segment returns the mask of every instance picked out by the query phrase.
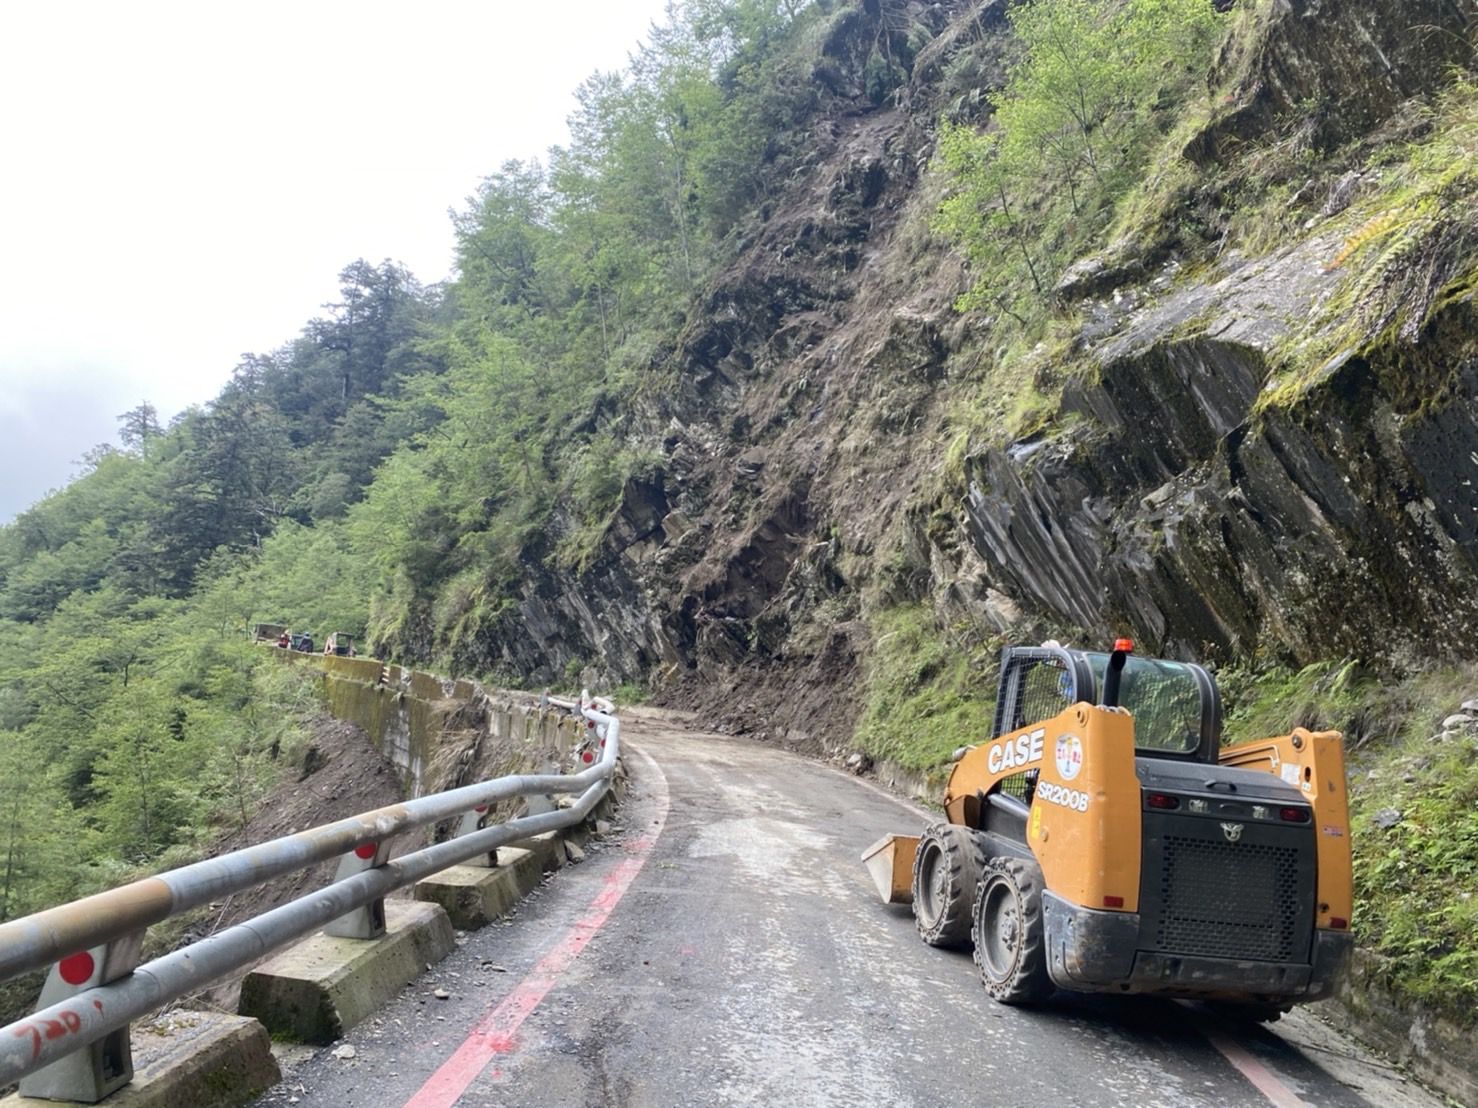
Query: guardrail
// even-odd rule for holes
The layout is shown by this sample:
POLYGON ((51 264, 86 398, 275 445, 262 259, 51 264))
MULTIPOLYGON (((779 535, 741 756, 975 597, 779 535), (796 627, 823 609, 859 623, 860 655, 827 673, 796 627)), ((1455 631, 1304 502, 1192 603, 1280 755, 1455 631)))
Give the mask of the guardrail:
POLYGON ((583 821, 608 789, 619 753, 619 722, 609 701, 583 696, 578 702, 546 697, 540 702, 582 715, 601 737, 598 760, 579 773, 507 776, 392 805, 193 864, 0 925, 0 980, 52 965, 35 1014, 0 1029, 0 1087, 21 1080, 21 1094, 94 1102, 127 1082, 132 1074, 127 1028, 130 1022, 239 970, 326 924, 334 934, 371 939, 383 931, 383 898, 391 892, 507 844, 583 821), (172 916, 336 857, 342 860, 334 881, 321 889, 139 966, 137 962, 145 928, 172 916), (497 800, 579 793, 572 807, 526 815, 492 827, 481 827, 478 815, 497 800), (389 841, 399 834, 463 816, 457 837, 395 858, 388 857, 389 841))

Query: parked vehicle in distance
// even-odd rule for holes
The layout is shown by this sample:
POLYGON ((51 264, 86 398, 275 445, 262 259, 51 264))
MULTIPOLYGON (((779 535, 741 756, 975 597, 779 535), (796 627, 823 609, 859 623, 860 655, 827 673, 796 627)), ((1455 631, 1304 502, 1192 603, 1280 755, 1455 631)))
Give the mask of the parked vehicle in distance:
POLYGON ((343 632, 332 632, 326 639, 323 651, 325 655, 334 655, 348 657, 354 657, 355 653, 351 636, 343 632))
POLYGON ((253 626, 252 635, 253 642, 277 642, 288 630, 287 625, 271 623, 257 623, 253 626))

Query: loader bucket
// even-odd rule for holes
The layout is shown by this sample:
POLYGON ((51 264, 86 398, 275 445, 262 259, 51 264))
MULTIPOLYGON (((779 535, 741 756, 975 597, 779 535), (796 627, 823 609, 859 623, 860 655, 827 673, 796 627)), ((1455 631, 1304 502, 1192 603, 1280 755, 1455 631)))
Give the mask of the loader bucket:
POLYGON ((909 904, 912 900, 912 871, 919 838, 915 836, 889 835, 872 844, 862 853, 862 859, 873 879, 884 903, 909 904))

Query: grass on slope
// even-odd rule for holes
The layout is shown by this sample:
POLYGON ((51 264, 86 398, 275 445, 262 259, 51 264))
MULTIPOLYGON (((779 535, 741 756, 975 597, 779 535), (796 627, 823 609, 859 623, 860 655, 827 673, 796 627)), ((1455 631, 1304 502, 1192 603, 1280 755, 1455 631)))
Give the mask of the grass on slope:
POLYGON ((867 663, 865 705, 854 737, 858 747, 875 759, 890 761, 912 770, 940 774, 954 749, 986 738, 991 726, 999 643, 959 629, 940 629, 930 609, 920 603, 886 609, 871 618, 875 646, 867 663))
POLYGON ((1478 721, 1443 727, 1464 701, 1478 696, 1478 667, 1416 670, 1400 676, 1363 674, 1353 662, 1315 664, 1300 671, 1272 669, 1256 674, 1226 670, 1218 676, 1229 703, 1236 704, 1227 721, 1228 742, 1285 732, 1294 725, 1343 730, 1350 784, 1356 903, 1353 924, 1359 945, 1371 956, 1375 974, 1397 997, 1420 1002, 1464 1027, 1478 1027, 1478 721))

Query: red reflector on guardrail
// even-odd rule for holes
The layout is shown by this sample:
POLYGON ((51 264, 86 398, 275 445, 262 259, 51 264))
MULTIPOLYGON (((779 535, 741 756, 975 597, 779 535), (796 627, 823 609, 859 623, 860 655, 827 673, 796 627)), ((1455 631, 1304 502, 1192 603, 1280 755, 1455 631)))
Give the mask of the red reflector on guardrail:
POLYGON ((61 960, 58 964, 58 971, 64 982, 70 985, 79 986, 85 983, 93 976, 95 969, 95 963, 91 953, 84 951, 69 956, 61 960))

